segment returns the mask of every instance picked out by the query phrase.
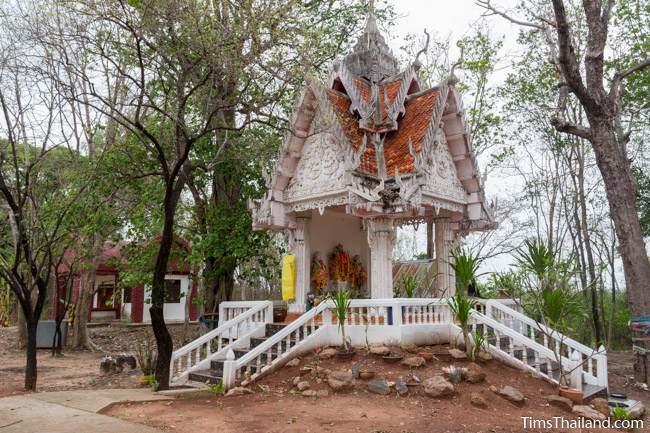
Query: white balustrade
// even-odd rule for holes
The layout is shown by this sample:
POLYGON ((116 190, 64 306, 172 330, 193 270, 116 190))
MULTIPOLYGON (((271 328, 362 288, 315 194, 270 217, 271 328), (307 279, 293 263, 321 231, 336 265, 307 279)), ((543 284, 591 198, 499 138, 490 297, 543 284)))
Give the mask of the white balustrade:
POLYGON ((596 350, 585 345, 553 329, 546 326, 500 302, 489 300, 486 304, 486 316, 490 317, 498 322, 540 344, 563 357, 570 360, 575 351, 581 355, 581 371, 585 382, 590 384, 607 387, 608 383, 606 349, 602 346, 596 350), (593 362, 597 363, 594 370, 593 362))
POLYGON ((253 332, 258 328, 273 321, 273 306, 271 301, 254 301, 245 311, 188 344, 178 349, 172 353, 170 369, 170 381, 178 382, 186 378, 191 371, 199 369, 208 364, 211 360, 216 358, 232 347, 235 341, 253 332))
MULTIPOLYGON (((237 360, 232 351, 234 339, 244 334, 251 324, 272 322, 272 305, 269 301, 264 307, 252 306, 248 303, 222 303, 219 316, 230 319, 214 331, 174 353, 171 371, 183 373, 203 362, 210 353, 219 353, 221 360, 225 358, 223 370, 223 382, 227 389, 238 383, 245 385, 294 356, 296 351, 301 351, 332 343, 333 333, 332 327, 338 327, 333 300, 323 302, 251 349, 237 360)), ((578 375, 584 378, 586 383, 607 384, 606 355, 604 349, 595 351, 555 331, 544 328, 534 321, 507 305, 516 306, 512 300, 482 300, 472 313, 471 330, 484 333, 491 354, 558 384, 561 374, 575 382, 578 375), (578 372, 572 374, 578 363, 577 356, 582 358, 577 368, 578 372), (563 372, 556 371, 561 364, 563 372)), ((358 340, 361 326, 365 328, 365 337, 367 342, 369 327, 375 341, 401 334, 394 327, 404 327, 401 332, 410 332, 408 327, 420 325, 455 325, 447 300, 438 298, 397 298, 393 299, 351 299, 346 317, 346 327, 352 327, 358 340)))

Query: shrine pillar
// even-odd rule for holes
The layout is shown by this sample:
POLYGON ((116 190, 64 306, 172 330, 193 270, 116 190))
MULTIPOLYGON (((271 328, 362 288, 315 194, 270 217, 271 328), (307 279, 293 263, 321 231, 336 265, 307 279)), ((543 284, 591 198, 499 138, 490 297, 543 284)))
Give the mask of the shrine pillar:
POLYGON ((310 289, 310 273, 311 257, 309 237, 309 217, 296 217, 296 226, 293 230, 293 246, 291 250, 295 257, 295 297, 293 302, 289 302, 288 311, 299 313, 306 311, 306 296, 310 289))
POLYGON ((395 238, 395 231, 392 220, 388 219, 372 219, 368 221, 367 232, 368 242, 370 249, 370 293, 372 299, 393 298, 392 267, 392 255, 395 238))
POLYGON ((452 252, 455 247, 455 235, 450 226, 449 218, 444 217, 434 219, 435 227, 435 257, 437 273, 436 280, 436 289, 439 296, 452 296, 455 292, 455 272, 451 266, 452 252))

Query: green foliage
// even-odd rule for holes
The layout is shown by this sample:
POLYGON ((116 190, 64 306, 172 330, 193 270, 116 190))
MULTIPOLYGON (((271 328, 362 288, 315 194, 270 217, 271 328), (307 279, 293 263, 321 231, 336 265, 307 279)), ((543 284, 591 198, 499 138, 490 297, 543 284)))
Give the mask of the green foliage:
POLYGON ((622 407, 616 407, 612 408, 612 415, 615 420, 629 420, 633 419, 629 412, 628 412, 626 408, 622 407))
POLYGON ((555 254, 552 247, 546 245, 543 241, 536 239, 528 239, 524 241, 524 246, 517 249, 515 257, 518 266, 522 271, 532 273, 543 284, 550 273, 555 263, 555 254))
POLYGON ((211 392, 215 395, 217 396, 222 395, 225 391, 225 386, 222 381, 217 384, 214 384, 206 383, 206 385, 210 391, 211 392))
POLYGON ((342 338, 344 348, 347 350, 350 348, 350 344, 346 337, 345 331, 345 327, 347 315, 351 300, 348 290, 342 289, 330 295, 330 298, 334 304, 334 311, 342 338))
POLYGON ((475 283, 479 275, 478 270, 482 261, 478 256, 461 248, 452 253, 453 262, 450 264, 455 273, 456 279, 456 291, 462 291, 466 294, 470 285, 471 284, 475 283))
POLYGON ((475 300, 467 297, 467 295, 461 290, 457 290, 453 297, 447 299, 447 302, 452 313, 454 319, 459 325, 462 330, 466 353, 470 359, 474 359, 474 352, 469 335, 469 324, 471 317, 471 313, 476 304, 475 300))
POLYGON ((143 376, 143 378, 147 383, 147 384, 153 391, 157 391, 159 387, 159 383, 156 379, 154 374, 151 374, 143 376))
POLYGON ((472 359, 476 359, 481 352, 487 351, 488 347, 488 342, 486 337, 484 333, 478 332, 474 332, 472 335, 473 344, 472 351, 472 359))
POLYGON ((414 298, 418 292, 421 285, 420 279, 414 273, 409 275, 405 275, 401 277, 398 283, 398 287, 401 295, 407 298, 414 298))

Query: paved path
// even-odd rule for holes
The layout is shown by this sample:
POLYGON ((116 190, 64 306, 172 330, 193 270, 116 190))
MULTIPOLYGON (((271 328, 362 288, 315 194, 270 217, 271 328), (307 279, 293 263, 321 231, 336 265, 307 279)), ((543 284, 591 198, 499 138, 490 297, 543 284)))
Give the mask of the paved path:
POLYGON ((0 433, 162 433, 158 430, 139 424, 129 422, 97 413, 102 409, 117 402, 164 400, 170 397, 153 395, 150 391, 142 389, 135 390, 93 390, 67 391, 29 394, 4 398, 0 398, 0 433))

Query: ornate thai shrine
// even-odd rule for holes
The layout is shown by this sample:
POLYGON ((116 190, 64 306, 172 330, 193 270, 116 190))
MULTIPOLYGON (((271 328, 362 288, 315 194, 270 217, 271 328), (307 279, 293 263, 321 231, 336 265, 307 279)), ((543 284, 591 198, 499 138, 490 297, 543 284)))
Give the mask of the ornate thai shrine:
POLYGON ((436 296, 453 293, 455 283, 449 257, 459 238, 472 231, 492 229, 495 225, 492 210, 486 206, 483 185, 464 118, 460 96, 453 75, 435 87, 421 88, 418 59, 402 70, 378 29, 375 17, 371 10, 363 33, 351 52, 335 65, 327 84, 308 79, 297 103, 291 122, 291 130, 281 148, 275 168, 267 180, 268 191, 263 199, 250 204, 254 228, 283 231, 295 260, 295 302, 290 304, 290 311, 304 311, 308 294, 328 283, 331 290, 341 275, 332 276, 332 267, 343 257, 353 267, 344 278, 356 281, 370 298, 393 298, 392 255, 398 226, 433 221, 435 229, 436 296))

